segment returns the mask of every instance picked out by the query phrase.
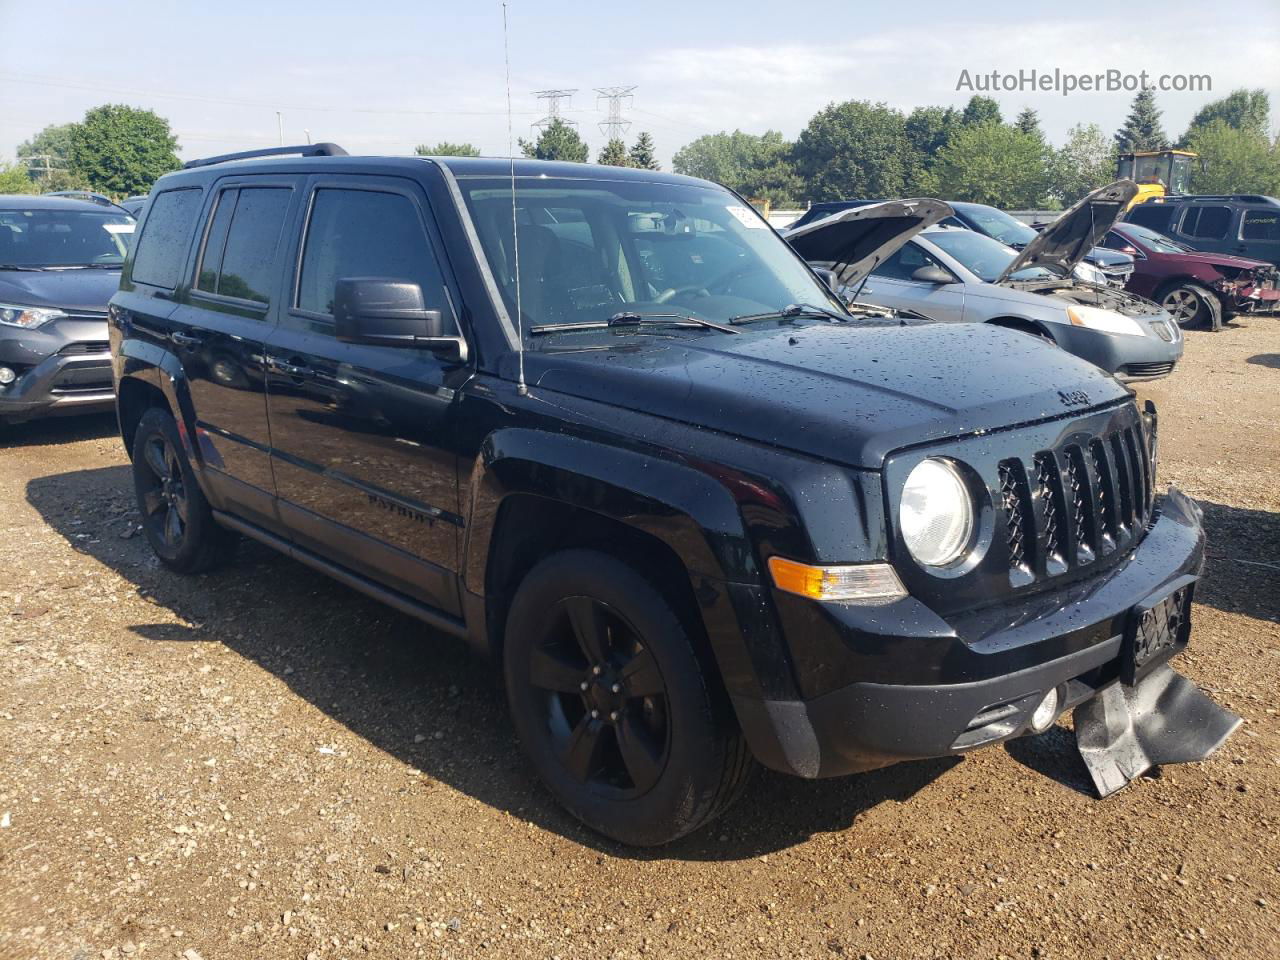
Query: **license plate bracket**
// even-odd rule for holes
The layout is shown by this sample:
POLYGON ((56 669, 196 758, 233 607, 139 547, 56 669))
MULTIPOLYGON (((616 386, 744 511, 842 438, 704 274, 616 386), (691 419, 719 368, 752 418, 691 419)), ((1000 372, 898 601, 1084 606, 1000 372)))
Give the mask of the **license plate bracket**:
POLYGON ((1122 640, 1120 660, 1120 681, 1130 687, 1153 669, 1168 660, 1186 647, 1189 640, 1191 625, 1191 606, 1196 577, 1189 575, 1178 579, 1129 610, 1122 640))

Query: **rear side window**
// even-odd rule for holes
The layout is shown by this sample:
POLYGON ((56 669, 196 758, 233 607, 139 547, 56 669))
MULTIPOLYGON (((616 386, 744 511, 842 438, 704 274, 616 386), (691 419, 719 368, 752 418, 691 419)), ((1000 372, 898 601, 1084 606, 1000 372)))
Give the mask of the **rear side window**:
POLYGON ((1240 238, 1248 240, 1280 241, 1280 210, 1252 209, 1244 213, 1240 238))
POLYGON ((379 277, 419 283, 429 306, 436 308, 448 303, 441 274, 415 204, 407 196, 377 190, 317 189, 305 238, 296 307, 311 314, 332 315, 332 301, 337 280, 349 277, 379 277))
POLYGON ((201 202, 202 190, 197 187, 164 191, 154 198, 141 235, 137 240, 131 275, 133 281, 171 289, 178 285, 186 259, 189 244, 201 202))
POLYGON ((1231 209, 1225 206, 1202 206, 1188 208, 1179 230, 1186 236, 1202 239, 1220 239, 1226 236, 1230 225, 1231 209))
POLYGON ((219 195, 206 239, 195 287, 208 293, 267 304, 277 270, 279 245, 291 194, 291 189, 278 187, 242 187, 224 190, 219 195))
POLYGON ((1144 226, 1161 233, 1168 233, 1174 214, 1179 208, 1163 204, 1143 203, 1134 207, 1125 218, 1129 221, 1144 226))

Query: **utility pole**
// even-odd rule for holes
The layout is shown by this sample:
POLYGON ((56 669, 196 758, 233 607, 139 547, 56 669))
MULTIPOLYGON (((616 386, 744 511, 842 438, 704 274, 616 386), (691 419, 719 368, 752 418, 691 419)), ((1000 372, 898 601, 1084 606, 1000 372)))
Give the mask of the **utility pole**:
POLYGON ((624 101, 630 101, 637 85, 625 85, 599 88, 594 88, 597 95, 597 107, 602 99, 607 101, 607 118, 597 125, 607 140, 621 140, 632 123, 622 117, 622 109, 624 101))
POLYGON ((281 111, 276 111, 278 126, 278 131, 279 145, 284 147, 283 120, 281 111))
POLYGON ((535 129, 540 129, 558 120, 570 126, 577 126, 576 121, 561 116, 561 101, 568 101, 577 90, 573 89, 552 89, 534 92, 534 96, 541 100, 547 101, 547 112, 545 116, 531 125, 535 129))

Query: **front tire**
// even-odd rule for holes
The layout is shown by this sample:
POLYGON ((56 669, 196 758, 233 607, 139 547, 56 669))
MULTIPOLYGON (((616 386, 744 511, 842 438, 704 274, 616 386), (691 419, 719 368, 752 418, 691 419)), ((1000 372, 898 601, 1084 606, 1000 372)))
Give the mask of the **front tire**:
POLYGON ((1160 303, 1182 329, 1205 328, 1216 331, 1222 327, 1223 312, 1221 303, 1213 292, 1198 284, 1187 282, 1179 282, 1161 290, 1160 303))
POLYGON ((138 508, 142 516, 144 533, 156 556, 170 569, 187 575, 210 570, 229 557, 235 542, 234 534, 215 523, 210 506, 196 480, 183 448, 176 423, 167 410, 153 406, 144 413, 135 432, 132 455, 132 469, 138 508))
POLYGON ((668 843, 697 829, 719 815, 737 797, 753 765, 724 694, 696 649, 689 629, 659 589, 633 569, 610 555, 590 550, 568 550, 542 561, 522 581, 508 614, 504 652, 504 672, 513 721, 525 751, 542 781, 572 814, 598 832, 628 845, 646 846, 668 843))

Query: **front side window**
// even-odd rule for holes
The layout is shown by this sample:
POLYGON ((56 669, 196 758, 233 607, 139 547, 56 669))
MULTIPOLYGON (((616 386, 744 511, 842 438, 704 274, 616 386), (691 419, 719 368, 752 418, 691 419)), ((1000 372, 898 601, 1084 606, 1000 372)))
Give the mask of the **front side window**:
POLYGON ((520 307, 526 327, 602 322, 619 313, 683 315, 723 323, 735 317, 780 310, 792 304, 815 304, 831 310, 842 309, 793 251, 759 215, 725 190, 658 181, 539 178, 519 178, 513 219, 512 185, 508 179, 464 178, 459 182, 485 257, 509 313, 516 316, 516 275, 520 277, 520 307))
POLYGON ((137 242, 131 276, 134 281, 171 289, 176 287, 180 281, 202 196, 199 187, 162 191, 154 198, 137 242))
POLYGON ((1241 238, 1247 240, 1280 241, 1280 209, 1254 209, 1245 211, 1241 229, 1241 238))
MULTIPOLYGON (((334 291, 339 279, 355 277, 376 277, 417 283, 422 289, 427 305, 437 309, 448 303, 441 274, 415 203, 403 194, 371 190, 326 188, 315 191, 305 241, 295 307, 308 313, 332 316, 334 291)), ((565 229, 577 229, 582 225, 568 221, 565 229)))
POLYGON ((1150 203, 1142 203, 1135 206, 1128 214, 1126 218, 1129 222, 1137 224, 1162 233, 1166 232, 1170 229, 1173 217, 1178 208, 1170 205, 1150 203))
POLYGON ((277 272, 280 240, 291 195, 291 189, 278 187, 241 187, 223 190, 218 196, 197 274, 196 287, 208 293, 266 304, 277 272))
POLYGON ((872 272, 872 276, 908 281, 912 281, 914 272, 925 266, 941 266, 935 258, 930 255, 914 242, 909 242, 879 264, 872 272))

